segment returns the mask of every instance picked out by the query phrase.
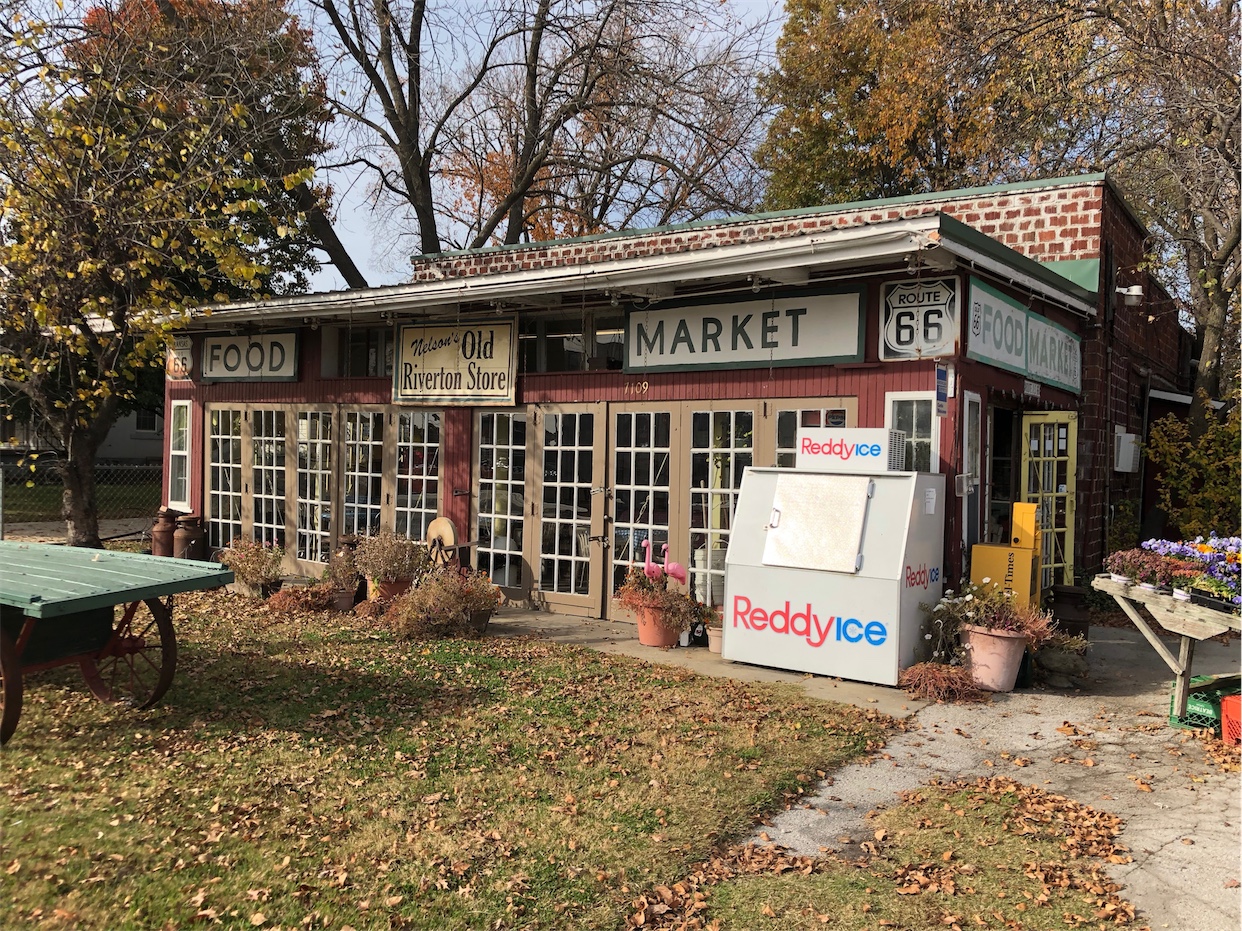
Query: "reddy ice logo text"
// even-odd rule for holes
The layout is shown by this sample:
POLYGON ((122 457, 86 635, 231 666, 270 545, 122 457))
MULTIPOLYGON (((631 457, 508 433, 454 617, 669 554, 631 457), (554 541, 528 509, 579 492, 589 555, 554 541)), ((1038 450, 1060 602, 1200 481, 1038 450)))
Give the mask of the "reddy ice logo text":
POLYGON ((829 639, 854 644, 861 642, 874 647, 882 645, 888 638, 887 628, 883 623, 875 620, 864 622, 856 618, 847 618, 834 615, 821 616, 815 613, 810 603, 793 610, 789 601, 771 611, 754 605, 746 596, 734 595, 732 608, 733 627, 754 631, 766 631, 805 639, 809 647, 821 648, 829 639))
POLYGON ((907 565, 904 573, 905 587, 927 589, 929 585, 939 583, 940 571, 939 567, 933 567, 929 569, 926 565, 922 565, 916 569, 907 565))
POLYGON ((883 455, 881 444, 871 443, 848 443, 843 440, 834 440, 824 443, 818 443, 807 437, 802 437, 801 453, 809 455, 820 455, 837 458, 847 461, 855 456, 877 458, 883 455))

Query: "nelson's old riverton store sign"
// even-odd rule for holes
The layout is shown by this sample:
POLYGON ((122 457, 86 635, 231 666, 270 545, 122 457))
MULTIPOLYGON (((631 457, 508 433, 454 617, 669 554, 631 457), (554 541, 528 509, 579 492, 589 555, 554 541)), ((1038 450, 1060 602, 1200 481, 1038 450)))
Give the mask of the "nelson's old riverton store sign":
POLYGON ((511 319, 461 323, 443 326, 407 325, 399 328, 398 348, 394 371, 393 399, 395 403, 460 405, 465 404, 513 404, 515 399, 516 323, 511 319))

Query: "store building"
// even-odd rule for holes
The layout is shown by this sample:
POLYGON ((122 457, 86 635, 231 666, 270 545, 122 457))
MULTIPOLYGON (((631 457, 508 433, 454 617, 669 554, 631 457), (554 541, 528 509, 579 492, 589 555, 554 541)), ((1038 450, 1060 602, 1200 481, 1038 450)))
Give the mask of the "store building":
POLYGON ((285 544, 289 570, 317 575, 338 538, 388 528, 420 539, 435 516, 451 517, 477 563, 514 597, 565 613, 610 617, 612 586, 645 549, 686 566, 698 596, 719 602, 734 502, 746 466, 791 464, 799 424, 896 428, 907 433, 907 467, 946 473, 953 500, 946 532, 946 574, 959 578, 972 543, 1001 538, 1012 501, 1040 504, 1046 582, 1072 582, 1075 570, 1099 566, 1111 507, 1144 491, 1132 440, 1142 436, 1148 393, 1185 391, 1190 346, 1167 294, 1141 267, 1145 232, 1107 177, 1094 175, 701 222, 682 226, 417 258, 410 284, 224 306, 194 317, 169 352, 166 504, 204 516, 212 548, 241 535, 285 544))

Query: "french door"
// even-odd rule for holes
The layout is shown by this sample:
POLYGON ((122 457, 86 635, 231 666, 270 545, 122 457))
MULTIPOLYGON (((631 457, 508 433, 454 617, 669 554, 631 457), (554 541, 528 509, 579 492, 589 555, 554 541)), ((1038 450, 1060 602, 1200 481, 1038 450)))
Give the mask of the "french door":
POLYGON ((1074 561, 1077 443, 1077 414, 1072 412, 1050 412, 1023 415, 1023 432, 1021 480, 1021 500, 1037 504, 1037 521, 1042 534, 1041 570, 1043 587, 1074 583, 1074 561))
POLYGON ((537 530, 530 543, 537 549, 531 564, 534 570, 533 587, 542 603, 557 612, 598 617, 602 608, 605 583, 605 473, 606 405, 601 403, 585 405, 545 405, 530 414, 530 461, 542 464, 538 474, 530 476, 531 501, 525 516, 537 530))

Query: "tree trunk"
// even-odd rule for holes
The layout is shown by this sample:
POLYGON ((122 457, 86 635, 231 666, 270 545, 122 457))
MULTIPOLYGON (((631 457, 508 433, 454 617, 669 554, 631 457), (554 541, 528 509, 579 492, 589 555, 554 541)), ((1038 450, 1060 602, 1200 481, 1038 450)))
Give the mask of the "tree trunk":
POLYGON ((68 545, 92 548, 102 548, 102 542, 100 538, 94 465, 95 449, 88 443, 79 440, 70 444, 67 457, 59 463, 64 487, 62 498, 62 513, 67 525, 66 532, 68 545))

